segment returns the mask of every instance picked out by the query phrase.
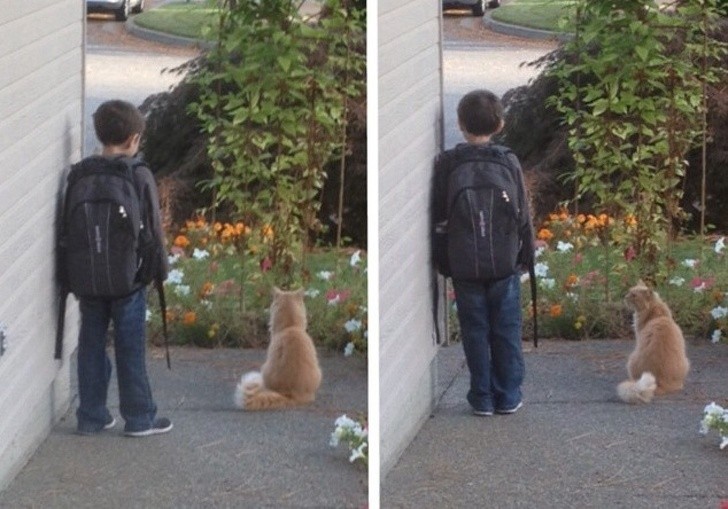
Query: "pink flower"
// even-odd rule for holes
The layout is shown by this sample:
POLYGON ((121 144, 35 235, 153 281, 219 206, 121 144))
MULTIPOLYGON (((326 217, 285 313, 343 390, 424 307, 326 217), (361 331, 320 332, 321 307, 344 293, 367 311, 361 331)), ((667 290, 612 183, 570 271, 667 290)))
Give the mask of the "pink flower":
POLYGON ((708 278, 704 279, 698 276, 697 276, 692 279, 690 284, 694 291, 698 293, 711 289, 715 283, 715 278, 713 277, 708 278))
POLYGON ((170 253, 173 255, 180 256, 184 256, 185 252, 184 248, 180 247, 176 245, 173 245, 170 250, 170 253))
POLYGON ((271 269, 273 265, 271 260, 267 257, 263 259, 262 259, 260 263, 260 267, 262 271, 262 272, 266 272, 270 270, 271 269))
POLYGON ((574 262, 577 264, 581 263, 583 259, 583 257, 581 253, 576 253, 574 257, 574 262))
POLYGON ((214 288, 213 293, 217 295, 229 295, 233 294, 238 293, 241 287, 236 283, 234 279, 229 279, 218 284, 214 288))
POLYGON ((625 260, 629 262, 635 259, 637 254, 636 255, 636 251, 633 246, 629 246, 624 252, 624 256, 625 260))
POLYGON ((334 305, 343 302, 349 298, 351 291, 349 290, 341 290, 331 289, 326 292, 326 298, 329 305, 334 305))

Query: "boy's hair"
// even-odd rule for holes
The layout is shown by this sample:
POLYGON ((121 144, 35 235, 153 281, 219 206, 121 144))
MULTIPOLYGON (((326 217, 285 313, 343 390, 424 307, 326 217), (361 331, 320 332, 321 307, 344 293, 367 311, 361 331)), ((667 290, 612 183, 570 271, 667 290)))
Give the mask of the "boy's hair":
POLYGON ((111 100, 101 104, 93 115, 94 126, 96 134, 100 142, 105 146, 112 145, 119 145, 125 142, 129 137, 143 132, 145 124, 144 118, 140 111, 132 104, 128 102, 120 100, 111 100))
POLYGON ((504 115, 503 107, 498 97, 493 93, 487 90, 474 90, 463 96, 458 105, 457 110, 458 119, 463 129, 470 134, 478 136, 487 135, 491 135, 497 132, 501 125, 504 115))

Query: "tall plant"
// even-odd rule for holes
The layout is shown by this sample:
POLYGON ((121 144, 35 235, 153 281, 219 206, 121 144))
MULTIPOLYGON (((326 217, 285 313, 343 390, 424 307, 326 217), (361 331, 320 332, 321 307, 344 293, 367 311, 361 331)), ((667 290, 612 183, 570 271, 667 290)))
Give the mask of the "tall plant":
POLYGON ((208 155, 215 173, 204 185, 214 191, 216 207, 224 204, 236 218, 257 231, 265 251, 256 253, 266 266, 277 268, 290 284, 300 276, 297 272, 311 236, 322 227, 317 219, 318 194, 326 178, 325 165, 343 151, 345 144, 340 135, 346 116, 346 98, 360 91, 364 79, 341 79, 363 65, 363 58, 347 51, 352 39, 362 40, 364 36, 363 15, 355 9, 347 9, 337 0, 326 0, 319 19, 306 19, 301 13, 301 3, 290 0, 262 0, 255 2, 223 0, 221 4, 217 43, 209 54, 210 66, 196 78, 202 91, 200 98, 191 108, 201 121, 208 136, 208 155))
POLYGON ((567 53, 576 56, 554 66, 552 71, 560 82, 559 93, 551 99, 570 129, 569 144, 575 160, 575 169, 570 175, 577 190, 576 200, 588 198, 600 209, 612 216, 637 218, 632 238, 632 248, 644 265, 645 277, 654 277, 661 248, 674 234, 674 228, 685 215, 680 206, 686 153, 698 143, 703 129, 704 83, 715 79, 715 72, 702 66, 718 49, 714 43, 706 44, 710 21, 715 15, 715 0, 686 0, 672 13, 667 13, 650 0, 576 0, 576 10, 579 14, 577 36, 567 44, 567 53))

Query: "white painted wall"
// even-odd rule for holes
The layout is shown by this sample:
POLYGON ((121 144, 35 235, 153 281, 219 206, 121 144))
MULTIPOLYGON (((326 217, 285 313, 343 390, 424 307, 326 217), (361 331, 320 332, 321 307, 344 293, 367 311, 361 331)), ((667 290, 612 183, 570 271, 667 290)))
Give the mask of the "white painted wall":
POLYGON ((81 156, 83 97, 83 59, 85 4, 77 0, 2 0, 0 12, 0 230, 2 237, 0 244, 0 321, 7 329, 7 349, 0 359, 0 489, 4 488, 26 462, 48 433, 53 423, 68 410, 70 401, 69 355, 75 347, 77 331, 76 309, 71 305, 67 317, 66 344, 63 361, 53 360, 57 299, 54 281, 54 237, 56 213, 60 198, 64 171, 81 156))
POLYGON ((429 194, 433 160, 441 147, 441 122, 442 86, 440 1, 414 0, 379 0, 378 25, 379 49, 378 57, 379 133, 379 260, 380 358, 380 457, 382 478, 386 475, 429 415, 434 403, 437 376, 435 357, 437 351, 432 314, 429 259, 429 194))

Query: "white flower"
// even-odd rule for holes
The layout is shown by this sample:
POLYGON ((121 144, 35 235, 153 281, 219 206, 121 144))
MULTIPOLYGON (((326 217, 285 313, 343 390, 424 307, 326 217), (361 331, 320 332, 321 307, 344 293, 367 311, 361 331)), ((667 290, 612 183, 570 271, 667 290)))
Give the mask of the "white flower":
POLYGON ((366 457, 364 451, 367 447, 367 442, 363 442, 358 448, 352 450, 349 460, 352 463, 357 459, 366 457))
POLYGON ((178 269, 174 269, 169 272, 167 277, 166 282, 172 284, 181 284, 183 279, 184 275, 183 271, 178 269))
POLYGON ((728 308, 720 306, 717 306, 711 310, 711 316, 716 320, 728 316, 728 308))
POLYGON ((168 263, 170 266, 173 265, 178 262, 180 258, 180 254, 177 254, 173 255, 168 255, 168 263))
POLYGON ((689 268, 693 268, 698 264, 698 260, 694 259, 685 259, 682 263, 682 265, 689 268))
POLYGON ((353 429, 360 426, 359 424, 351 418, 349 418, 345 413, 336 419, 335 424, 336 428, 353 429))
POLYGON ((321 279, 326 281, 330 280, 334 273, 330 271, 321 271, 316 275, 321 279))
POLYGON ((320 290, 319 290, 315 288, 310 288, 304 292, 304 295, 310 298, 314 298, 320 295, 320 290))
POLYGON ((194 259, 198 260, 202 260, 207 258, 211 255, 210 254, 209 252, 205 250, 201 250, 197 248, 195 248, 192 255, 194 259))
POLYGON ((541 282, 541 286, 547 289, 552 289, 555 287, 556 283, 555 279, 551 278, 543 278, 545 279, 541 279, 540 284, 541 282))
POLYGON ((350 259, 350 266, 354 267, 358 265, 360 263, 361 259, 361 250, 356 250, 358 251, 354 252, 350 259))
POLYGON ((148 309, 146 310, 145 321, 148 322, 151 320, 152 314, 151 310, 148 309))
POLYGON ((353 355, 354 349, 354 343, 352 342, 348 342, 344 349, 344 356, 347 357, 353 355))
POLYGON ((537 263, 534 267, 534 271, 536 276, 542 278, 544 278, 548 276, 548 272, 549 268, 547 264, 545 263, 537 263))
POLYGON ((362 326, 362 322, 359 320, 353 319, 349 319, 344 325, 345 330, 350 333, 360 330, 362 326))
POLYGON ((332 306, 336 305, 341 301, 341 297, 340 294, 336 294, 335 296, 327 301, 328 305, 332 306))
POLYGON ((725 248, 725 237, 720 237, 716 242, 714 246, 714 250, 716 254, 722 254, 722 253, 725 248))
POLYGON ((545 247, 544 246, 540 246, 542 247, 539 247, 535 250, 534 255, 535 258, 539 258, 545 251, 545 247))
POLYGON ((681 286, 685 283, 685 279, 681 277, 675 276, 669 280, 669 284, 671 285, 680 287, 681 286))
POLYGON ((520 277, 520 281, 522 284, 528 282, 530 279, 530 275, 527 273, 522 273, 520 277))
POLYGON ((211 310, 213 305, 212 302, 206 299, 202 299, 201 301, 200 299, 200 304, 204 307, 209 310, 211 310))
POLYGON ((557 248, 558 251, 563 253, 568 252, 572 250, 574 246, 570 243, 561 241, 558 241, 557 248))
POLYGON ((190 286, 186 285, 177 285, 174 290, 174 293, 179 296, 186 296, 190 294, 190 286))
POLYGON ((717 329, 713 331, 711 338, 711 343, 716 344, 720 342, 722 335, 722 331, 719 329, 717 329))

